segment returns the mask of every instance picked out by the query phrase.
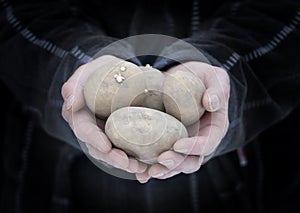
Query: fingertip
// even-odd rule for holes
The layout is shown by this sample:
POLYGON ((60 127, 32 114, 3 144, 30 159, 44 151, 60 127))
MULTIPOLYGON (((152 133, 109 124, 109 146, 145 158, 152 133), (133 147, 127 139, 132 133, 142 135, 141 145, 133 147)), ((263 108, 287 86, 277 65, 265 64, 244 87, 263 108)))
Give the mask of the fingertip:
POLYGON ((149 175, 146 171, 142 173, 137 173, 136 175, 136 179, 141 183, 143 184, 148 182, 148 180, 152 177, 150 176, 149 175))
POLYGON ((203 98, 202 103, 205 109, 206 110, 210 112, 214 112, 220 109, 221 105, 220 99, 218 95, 217 96, 216 92, 212 93, 206 91, 203 96, 203 98))
POLYGON ((170 171, 170 172, 158 178, 159 179, 163 179, 161 180, 165 179, 170 178, 181 173, 180 171, 170 171))
POLYGON ((166 151, 162 153, 158 156, 157 160, 160 164, 160 162, 170 158, 173 156, 174 151, 169 150, 167 151, 166 151))
POLYGON ((164 175, 166 171, 167 172, 168 171, 167 168, 159 164, 155 164, 153 165, 152 165, 148 171, 148 173, 151 177, 155 177, 156 178, 164 175))
POLYGON ((142 173, 146 171, 148 167, 148 165, 144 163, 138 162, 139 167, 137 173, 142 173))
POLYGON ((181 139, 176 142, 173 146, 174 151, 185 154, 188 154, 190 151, 190 138, 183 138, 185 139, 181 139))
POLYGON ((117 164, 113 166, 120 167, 122 169, 126 170, 127 167, 128 169, 129 163, 129 159, 127 155, 122 151, 117 149, 113 149, 108 153, 109 157, 114 164, 117 164))
POLYGON ((137 160, 132 158, 129 158, 129 164, 127 168, 127 171, 131 173, 137 173, 137 172, 139 168, 139 166, 137 160))

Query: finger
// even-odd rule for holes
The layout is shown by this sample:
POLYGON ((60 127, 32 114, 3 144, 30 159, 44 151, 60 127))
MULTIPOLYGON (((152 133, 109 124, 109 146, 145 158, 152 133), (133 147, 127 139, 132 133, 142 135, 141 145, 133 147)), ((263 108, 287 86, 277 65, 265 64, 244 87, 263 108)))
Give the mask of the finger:
POLYGON ((120 166, 116 165, 110 158, 108 155, 108 153, 105 153, 101 152, 97 149, 91 145, 89 144, 85 144, 88 150, 88 154, 94 158, 103 162, 104 162, 109 165, 117 168, 120 168, 120 166))
POLYGON ((72 121, 69 122, 72 129, 77 138, 78 138, 82 141, 90 144, 102 152, 106 152, 106 153, 110 151, 112 146, 111 143, 107 137, 103 132, 97 125, 95 121, 91 115, 87 110, 81 110, 77 112, 72 114, 72 121))
POLYGON ((136 178, 140 183, 144 183, 148 182, 148 181, 151 177, 148 173, 148 171, 144 171, 143 173, 136 173, 136 178))
POLYGON ((173 147, 175 151, 181 153, 189 155, 208 155, 212 153, 216 148, 219 144, 224 136, 224 131, 225 127, 221 128, 220 126, 214 124, 210 124, 203 127, 199 130, 199 136, 181 139, 176 142, 173 147))
POLYGON ((187 157, 173 151, 166 151, 159 155, 158 160, 159 163, 163 165, 170 170, 175 168, 179 166, 184 160, 187 157))
POLYGON ((88 150, 89 155, 98 160, 104 161, 110 164, 111 166, 111 163, 107 162, 107 153, 100 152, 100 151, 91 145, 87 144, 86 145, 86 146, 88 150))
POLYGON ((175 171, 179 171, 183 173, 188 174, 198 171, 200 169, 203 158, 201 155, 201 157, 197 156, 187 156, 184 160, 178 167, 174 168, 175 171))
POLYGON ((148 167, 148 165, 144 163, 140 162, 139 163, 139 167, 137 173, 142 173, 146 171, 148 167))
POLYGON ((224 136, 227 130, 228 122, 228 108, 223 108, 219 110, 219 111, 211 113, 209 112, 205 113, 201 120, 200 119, 201 125, 199 125, 199 130, 198 135, 200 135, 214 137, 218 138, 224 136), (211 127, 214 126, 216 127, 217 132, 210 131, 210 127, 211 127), (216 135, 212 135, 212 133, 216 133, 216 135))
POLYGON ((147 167, 147 165, 135 159, 136 158, 129 157, 129 163, 127 168, 126 171, 132 173, 142 173, 146 171, 147 167))
POLYGON ((206 110, 210 112, 214 112, 218 110, 222 105, 220 98, 221 94, 219 93, 221 92, 214 89, 208 88, 203 95, 202 100, 202 104, 206 110))
POLYGON ((181 173, 182 172, 176 171, 171 171, 166 174, 162 176, 156 178, 159 179, 165 179, 170 178, 181 173))
POLYGON ((64 102, 62 107, 61 114, 64 120, 68 122, 68 123, 72 120, 71 117, 72 112, 71 112, 66 109, 66 103, 64 102))
POLYGON ((129 157, 129 161, 127 169, 128 172, 133 173, 137 173, 139 169, 139 162, 135 159, 131 157, 129 157))
POLYGON ((168 171, 168 172, 161 176, 157 176, 154 178, 161 179, 166 179, 172 177, 181 173, 189 174, 197 171, 200 169, 203 157, 189 156, 187 156, 182 163, 177 166, 177 167, 173 169, 168 171))
POLYGON ((198 135, 201 136, 206 136, 207 138, 206 143, 204 149, 202 153, 203 154, 208 155, 206 154, 211 154, 221 141, 222 139, 225 135, 227 131, 229 122, 228 119, 228 108, 226 107, 227 108, 223 108, 216 112, 210 113, 208 112, 202 117, 201 122, 202 122, 199 129, 198 135))
POLYGON ((79 67, 74 73, 62 87, 61 93, 66 103, 66 106, 67 110, 71 110, 71 109, 76 112, 77 111, 82 108, 85 104, 83 89, 85 83, 92 73, 96 71, 99 67, 103 66, 108 63, 120 63, 125 60, 122 60, 113 56, 107 55, 98 58, 90 62, 79 67))
POLYGON ((66 109, 69 110, 75 111, 75 112, 80 109, 85 105, 85 102, 83 92, 83 88, 85 83, 88 78, 94 71, 94 70, 89 68, 88 64, 87 64, 78 68, 75 72, 68 80, 68 81, 63 84, 61 92, 64 99, 66 103, 66 109))
POLYGON ((226 89, 214 88, 208 88, 204 93, 202 99, 202 104, 204 107, 206 111, 213 112, 217 111, 228 104, 228 99, 227 97, 229 93, 229 84, 226 89))
POLYGON ((95 59, 90 62, 79 67, 70 77, 67 82, 63 85, 62 94, 62 95, 65 101, 70 95, 74 94, 74 88, 75 90, 74 84, 79 84, 83 85, 91 74, 98 68, 106 64, 107 63, 111 63, 114 61, 118 62, 122 60, 113 56, 109 55, 104 55, 95 59), (63 88, 66 87, 65 89, 63 88))
POLYGON ((195 136, 197 137, 184 138, 179 140, 174 144, 173 148, 176 152, 188 155, 200 155, 205 146, 205 145, 208 141, 208 138, 203 136, 195 136))
POLYGON ((148 171, 148 174, 153 177, 157 178, 162 176, 169 172, 169 169, 168 169, 164 166, 160 164, 155 164, 151 166, 148 171))
POLYGON ((188 138, 185 138, 178 141, 174 144, 174 149, 175 151, 183 154, 192 155, 205 155, 205 156, 210 154, 214 151, 221 141, 223 133, 220 132, 224 132, 217 127, 215 126, 211 126, 203 129, 204 131, 211 132, 209 136, 200 136, 188 138))
POLYGON ((205 84, 207 89, 204 94, 202 99, 202 103, 206 110, 210 112, 214 112, 220 109, 220 108, 228 103, 229 96, 230 90, 230 86, 228 74, 223 70, 221 68, 213 67, 213 72, 208 72, 204 75, 206 75, 206 79, 205 84))
POLYGON ((139 168, 139 163, 134 159, 129 159, 126 154, 122 151, 117 149, 112 149, 109 153, 105 153, 101 152, 90 144, 86 144, 86 147, 87 145, 89 155, 98 160, 104 161, 106 163, 114 167, 124 170, 128 172, 135 173, 139 168))
POLYGON ((227 109, 222 109, 218 111, 213 113, 206 112, 202 118, 199 127, 198 136, 183 139, 179 140, 175 143, 173 147, 175 151, 181 153, 191 155, 206 155, 211 154, 221 141, 227 131, 228 125, 228 117, 227 112, 226 114, 227 109))
POLYGON ((119 149, 113 148, 108 154, 109 161, 113 163, 111 164, 115 167, 123 170, 127 170, 127 169, 129 165, 129 159, 126 153, 119 149))
POLYGON ((178 174, 183 173, 188 174, 193 173, 199 170, 201 166, 203 159, 203 157, 189 156, 187 156, 183 162, 177 167, 172 170, 171 170, 164 175, 162 176, 156 177, 159 179, 166 179, 174 176, 178 174))
POLYGON ((181 70, 191 72, 200 79, 204 84, 207 89, 203 96, 202 103, 206 110, 212 112, 217 111, 222 105, 226 104, 229 96, 229 92, 230 86, 229 77, 226 71, 218 67, 215 67, 205 63, 197 62, 189 62, 170 68, 167 73, 171 73, 177 70, 181 70))
POLYGON ((200 158, 199 156, 190 156, 188 155, 184 156, 181 154, 171 151, 167 151, 160 155, 158 159, 159 163, 160 163, 166 167, 170 170, 178 171, 179 172, 190 173, 196 171, 200 168, 201 165, 200 158), (166 166, 165 162, 168 161, 169 161, 170 158, 176 163, 171 166, 170 168, 168 164, 166 166))

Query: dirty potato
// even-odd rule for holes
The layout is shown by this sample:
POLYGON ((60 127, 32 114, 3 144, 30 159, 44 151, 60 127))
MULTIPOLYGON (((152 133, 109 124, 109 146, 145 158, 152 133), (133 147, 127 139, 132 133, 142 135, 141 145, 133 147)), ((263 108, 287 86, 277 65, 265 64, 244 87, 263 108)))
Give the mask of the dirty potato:
POLYGON ((152 164, 157 162, 157 157, 163 152, 172 148, 173 144, 179 139, 187 137, 188 135, 187 131, 183 124, 175 118, 161 111, 143 107, 125 107, 111 113, 107 121, 105 127, 105 132, 113 144, 117 147, 123 150, 130 155, 147 164, 152 164))
POLYGON ((202 96, 206 89, 204 85, 201 80, 192 73, 178 70, 170 74, 166 77, 163 89, 163 101, 166 112, 180 120, 186 127, 198 121, 205 111, 205 110, 202 104, 202 96))

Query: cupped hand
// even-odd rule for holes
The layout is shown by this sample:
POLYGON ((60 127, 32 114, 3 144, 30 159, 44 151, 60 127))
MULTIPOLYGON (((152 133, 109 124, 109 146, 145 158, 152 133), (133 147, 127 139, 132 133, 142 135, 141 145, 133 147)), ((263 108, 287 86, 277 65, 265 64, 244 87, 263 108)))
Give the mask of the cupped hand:
POLYGON ((191 61, 173 67, 166 72, 166 75, 175 71, 179 70, 193 73, 205 84, 206 90, 201 100, 206 112, 200 119, 200 121, 188 127, 189 138, 184 138, 178 141, 174 144, 173 149, 162 153, 158 158, 158 163, 151 166, 149 169, 142 173, 136 175, 138 180, 143 183, 148 181, 150 177, 161 179, 165 179, 181 173, 189 174, 199 170, 203 162, 204 157, 212 154, 223 138, 227 131, 229 123, 228 120, 228 105, 230 90, 230 86, 229 77, 226 71, 220 68, 204 63, 191 61))
POLYGON ((133 158, 127 156, 125 152, 116 148, 112 148, 112 144, 104 132, 105 121, 103 120, 96 119, 94 115, 87 109, 83 93, 83 88, 85 83, 91 74, 98 68, 108 63, 120 63, 121 59, 108 55, 104 55, 78 68, 74 73, 64 84, 61 91, 64 101, 62 109, 62 117, 66 120, 76 136, 81 142, 84 142, 88 149, 89 154, 96 159, 103 161, 117 168, 133 173, 140 173, 145 171, 147 167, 145 164, 140 162, 133 158))

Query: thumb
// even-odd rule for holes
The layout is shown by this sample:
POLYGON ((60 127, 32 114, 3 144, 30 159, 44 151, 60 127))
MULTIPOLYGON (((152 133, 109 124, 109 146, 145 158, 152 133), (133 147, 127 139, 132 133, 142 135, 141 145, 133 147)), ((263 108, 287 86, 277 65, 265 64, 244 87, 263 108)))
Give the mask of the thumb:
POLYGON ((220 95, 219 96, 218 91, 211 89, 207 89, 203 95, 202 102, 203 105, 206 110, 210 112, 214 112, 220 109, 222 105, 220 95))

